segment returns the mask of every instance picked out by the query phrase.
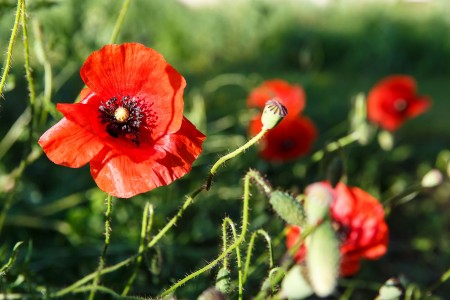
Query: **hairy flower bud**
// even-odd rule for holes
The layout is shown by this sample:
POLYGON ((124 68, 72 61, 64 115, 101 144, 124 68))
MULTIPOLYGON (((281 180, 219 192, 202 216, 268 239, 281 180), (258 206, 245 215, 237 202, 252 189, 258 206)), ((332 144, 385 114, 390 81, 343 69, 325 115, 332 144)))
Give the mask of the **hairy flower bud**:
POLYGON ((327 185, 320 183, 316 183, 309 186, 306 191, 306 196, 305 209, 307 220, 309 225, 315 225, 323 219, 329 214, 330 206, 333 200, 333 194, 331 189, 327 185))
POLYGON ((336 287, 339 271, 340 256, 339 243, 334 230, 330 222, 326 221, 316 228, 306 240, 306 246, 308 250, 306 254, 306 261, 309 274, 309 278, 313 289, 316 294, 321 297, 326 297, 333 293, 336 287))
POLYGON ((442 174, 439 170, 435 169, 432 169, 424 175, 421 181, 421 183, 422 187, 426 188, 430 188, 435 187, 442 183, 443 179, 443 175, 442 174))
POLYGON ((215 288, 220 292, 225 294, 229 292, 230 290, 230 272, 227 268, 223 267, 219 270, 219 271, 216 277, 216 281, 215 288))
POLYGON ((277 100, 273 99, 266 102, 261 119, 262 125, 263 123, 263 128, 264 130, 268 130, 273 128, 277 126, 280 121, 286 116, 288 112, 286 108, 283 104, 277 100))
POLYGON ((302 267, 299 265, 294 265, 288 272, 284 278, 281 284, 281 290, 279 295, 282 300, 287 298, 292 299, 303 299, 313 294, 314 293, 310 285, 303 275, 302 271, 302 267))
POLYGON ((302 227, 304 224, 304 216, 303 207, 301 203, 288 194, 280 191, 275 191, 271 193, 269 200, 273 208, 278 215, 289 224, 296 225, 302 227))

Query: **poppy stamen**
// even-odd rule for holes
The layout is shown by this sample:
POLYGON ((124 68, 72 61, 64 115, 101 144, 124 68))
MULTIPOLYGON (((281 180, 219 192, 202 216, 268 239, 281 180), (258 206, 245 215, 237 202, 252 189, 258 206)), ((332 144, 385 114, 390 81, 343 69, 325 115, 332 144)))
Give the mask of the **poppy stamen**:
POLYGON ((105 103, 102 102, 98 109, 100 113, 99 117, 102 124, 106 124, 106 132, 111 136, 115 138, 124 137, 139 146, 139 129, 143 119, 142 109, 139 107, 137 99, 125 96, 119 100, 117 97, 113 97, 105 103))
POLYGON ((394 107, 396 111, 401 112, 405 111, 406 110, 408 106, 408 102, 404 99, 401 98, 394 101, 394 107))

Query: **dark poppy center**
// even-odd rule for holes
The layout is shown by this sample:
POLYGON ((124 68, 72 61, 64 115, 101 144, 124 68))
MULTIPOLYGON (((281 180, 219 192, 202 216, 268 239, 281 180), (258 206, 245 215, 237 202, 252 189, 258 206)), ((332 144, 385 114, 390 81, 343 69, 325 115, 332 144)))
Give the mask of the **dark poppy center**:
POLYGON ((281 142, 280 145, 281 151, 286 152, 288 152, 296 148, 297 144, 295 140, 291 139, 287 139, 281 142))
POLYGON ((106 124, 106 132, 111 136, 115 138, 123 137, 130 140, 139 147, 139 129, 142 123, 142 119, 144 116, 136 98, 132 98, 129 96, 125 96, 121 98, 113 97, 105 103, 102 102, 98 109, 100 113, 99 116, 102 124, 106 124))
POLYGON ((408 103, 405 99, 399 98, 394 101, 394 106, 395 110, 399 112, 403 112, 407 109, 408 105, 408 103))

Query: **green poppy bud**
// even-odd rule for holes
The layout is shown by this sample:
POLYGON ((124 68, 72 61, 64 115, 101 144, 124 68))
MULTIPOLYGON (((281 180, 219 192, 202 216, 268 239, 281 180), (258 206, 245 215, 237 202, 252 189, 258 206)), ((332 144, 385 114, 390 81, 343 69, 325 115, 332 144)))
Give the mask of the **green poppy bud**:
POLYGON ((300 265, 294 265, 288 272, 284 278, 281 284, 281 290, 279 296, 282 299, 288 298, 291 299, 303 299, 313 294, 314 293, 309 283, 305 278, 300 265))
POLYGON ((287 114, 288 113, 286 107, 277 100, 273 99, 266 102, 266 104, 262 114, 261 121, 263 125, 263 130, 268 130, 273 128, 277 126, 277 125, 287 114))
POLYGON ((336 287, 339 273, 340 252, 338 239, 330 222, 326 221, 316 228, 306 240, 306 246, 308 250, 306 254, 306 260, 310 282, 315 294, 321 297, 326 297, 332 294, 336 287))
POLYGON ((438 170, 436 169, 432 169, 424 175, 421 181, 421 183, 422 187, 426 188, 430 188, 435 187, 439 185, 443 182, 443 177, 442 173, 438 170))
POLYGON ((322 183, 316 183, 309 186, 306 191, 306 195, 305 210, 308 224, 312 225, 316 224, 322 220, 328 215, 331 203, 334 198, 331 189, 326 185, 322 183))
POLYGON ((276 213, 284 220, 289 224, 295 225, 303 227, 305 221, 303 207, 301 203, 288 194, 281 191, 273 191, 270 195, 269 201, 276 213))
POLYGON ((386 281, 382 287, 380 288, 378 298, 377 296, 376 300, 395 300, 400 299, 403 293, 404 289, 404 288, 399 279, 395 278, 390 278, 390 279, 386 281))
POLYGON ((219 270, 219 271, 217 275, 216 280, 215 288, 220 292, 226 294, 230 291, 230 272, 227 268, 223 267, 219 270))

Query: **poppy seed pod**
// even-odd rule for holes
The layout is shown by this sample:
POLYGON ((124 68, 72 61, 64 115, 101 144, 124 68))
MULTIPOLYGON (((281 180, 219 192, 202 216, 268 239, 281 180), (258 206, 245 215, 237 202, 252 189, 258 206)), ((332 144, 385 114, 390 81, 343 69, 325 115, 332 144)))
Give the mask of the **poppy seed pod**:
POLYGON ((276 127, 287 114, 288 112, 285 106, 275 99, 266 102, 266 104, 261 117, 261 121, 263 125, 263 129, 268 130, 273 128, 276 127))

